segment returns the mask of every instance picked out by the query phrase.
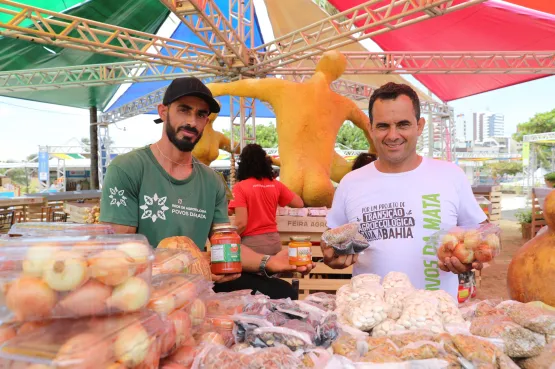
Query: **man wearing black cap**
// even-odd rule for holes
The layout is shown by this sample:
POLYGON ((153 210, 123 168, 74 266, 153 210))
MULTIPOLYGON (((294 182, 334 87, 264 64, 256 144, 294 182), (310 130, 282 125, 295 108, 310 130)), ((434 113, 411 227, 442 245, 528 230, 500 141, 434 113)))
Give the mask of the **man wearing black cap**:
MULTIPOLYGON (((155 247, 165 238, 175 236, 186 236, 192 239, 199 248, 203 250, 213 224, 229 223, 225 185, 214 171, 194 158, 191 153, 209 120, 209 115, 220 111, 219 105, 208 88, 199 79, 192 77, 175 79, 168 87, 165 93, 162 104, 158 106, 159 119, 154 122, 164 124, 162 136, 160 140, 153 144, 116 157, 111 163, 106 174, 102 193, 100 222, 112 224, 118 233, 140 233, 147 237, 151 245, 155 247)), ((283 252, 269 258, 255 252, 244 246, 241 251, 243 270, 253 272, 266 271, 275 273, 296 270, 289 265, 287 252, 283 252)), ((218 281, 226 281, 239 277, 232 275, 218 281)), ((296 271, 307 272, 310 268, 301 267, 296 271)))

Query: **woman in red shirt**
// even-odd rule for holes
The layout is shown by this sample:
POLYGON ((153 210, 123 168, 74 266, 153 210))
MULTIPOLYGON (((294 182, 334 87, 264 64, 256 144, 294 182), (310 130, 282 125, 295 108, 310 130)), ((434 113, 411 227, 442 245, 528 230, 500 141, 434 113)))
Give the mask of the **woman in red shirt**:
POLYGON ((283 184, 274 178, 272 165, 270 159, 260 145, 250 144, 245 146, 240 155, 237 175, 238 183, 234 185, 233 190, 234 199, 229 204, 230 211, 235 211, 235 223, 242 238, 242 243, 257 252, 266 255, 274 255, 281 251, 281 240, 277 230, 276 213, 278 205, 282 207, 286 206, 299 208, 304 206, 302 199, 283 184))

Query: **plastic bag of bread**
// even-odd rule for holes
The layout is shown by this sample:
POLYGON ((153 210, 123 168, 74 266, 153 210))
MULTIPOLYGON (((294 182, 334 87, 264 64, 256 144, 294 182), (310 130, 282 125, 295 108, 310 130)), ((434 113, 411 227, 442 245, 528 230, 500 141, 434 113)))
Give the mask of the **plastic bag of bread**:
POLYGON ((413 343, 424 341, 433 341, 438 335, 431 332, 427 330, 419 330, 409 331, 405 330, 405 331, 392 332, 388 337, 395 345, 401 348, 413 343))
POLYGON ((361 356, 358 362, 383 363, 394 363, 403 361, 399 356, 399 349, 394 345, 389 344, 385 344, 377 347, 361 356))
POLYGON ((476 318, 471 322, 470 332, 475 335, 483 337, 503 339, 504 345, 504 352, 511 357, 520 358, 535 356, 539 354, 546 343, 545 336, 531 331, 515 323, 507 316, 487 316, 476 318))

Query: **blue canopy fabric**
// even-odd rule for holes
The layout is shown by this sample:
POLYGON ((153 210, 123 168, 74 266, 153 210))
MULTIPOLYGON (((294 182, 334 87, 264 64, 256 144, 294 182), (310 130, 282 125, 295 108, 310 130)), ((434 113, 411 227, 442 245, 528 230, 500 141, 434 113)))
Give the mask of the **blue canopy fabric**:
MULTIPOLYGON (((156 90, 160 89, 169 85, 172 81, 156 81, 154 82, 138 82, 131 85, 116 101, 107 111, 111 111, 148 94, 156 90)), ((195 44, 203 45, 202 41, 184 24, 180 24, 170 38, 195 44)), ((256 113, 256 117, 265 118, 274 118, 275 116, 272 110, 256 99, 255 105, 256 113)), ((222 96, 217 98, 221 105, 221 111, 219 116, 227 117, 230 116, 230 96, 222 96)), ((263 40, 258 19, 255 14, 255 21, 254 19, 255 28, 254 32, 255 36, 255 46, 259 46, 263 44, 263 40)), ((226 15, 229 11, 229 0, 220 0, 216 2, 221 11, 226 15)), ((146 114, 158 115, 157 110, 155 109, 146 114)), ((153 74, 150 70, 146 70, 145 75, 153 74)), ((180 69, 175 69, 175 72, 184 72, 180 69)), ((160 70, 166 67, 160 66, 160 70)))

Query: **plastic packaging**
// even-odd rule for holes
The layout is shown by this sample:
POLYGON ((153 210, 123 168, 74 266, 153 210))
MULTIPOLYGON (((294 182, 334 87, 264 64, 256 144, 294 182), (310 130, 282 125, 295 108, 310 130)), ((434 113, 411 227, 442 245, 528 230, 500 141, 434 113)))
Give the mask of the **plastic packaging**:
POLYGON ((218 224, 213 227, 213 232, 214 232, 210 238, 211 247, 210 251, 211 257, 211 273, 217 275, 242 273, 241 254, 241 239, 236 231, 236 227, 229 224, 218 224))
POLYGON ((442 321, 444 325, 449 324, 464 324, 465 322, 463 316, 458 308, 457 303, 453 297, 444 290, 437 290, 435 291, 431 291, 431 295, 433 295, 439 302, 439 311, 441 315, 442 321))
POLYGON ((373 284, 378 284, 381 282, 381 278, 379 275, 373 274, 360 274, 353 277, 352 276, 351 283, 351 287, 355 290, 357 290, 365 288, 365 286, 373 284))
POLYGON ((406 331, 406 328, 402 325, 397 323, 397 320, 391 319, 387 319, 382 322, 374 327, 372 331, 372 337, 378 337, 387 336, 394 332, 406 331))
POLYGON ((207 281, 199 275, 175 274, 176 275, 166 274, 160 274, 152 278, 152 285, 153 291, 148 306, 149 309, 163 315, 169 314, 177 309, 181 309, 193 303, 197 297, 212 287, 213 283, 207 281))
POLYGON ((118 316, 76 320, 69 322, 65 320, 57 320, 42 329, 19 335, 3 345, 0 352, 0 367, 9 367, 19 365, 43 364, 47 367, 91 369, 114 367, 129 368, 154 369, 158 368, 160 356, 159 338, 164 331, 157 314, 150 312, 144 312, 118 316))
POLYGON ((400 353, 400 357, 403 361, 420 360, 430 359, 434 358, 438 358, 440 354, 443 350, 439 344, 431 341, 419 341, 410 344, 402 348, 400 353))
POLYGON ((336 297, 335 295, 322 292, 318 292, 316 293, 310 294, 302 301, 309 303, 314 303, 323 309, 327 311, 331 311, 335 310, 336 306, 336 297))
POLYGON ((365 237, 360 234, 359 231, 360 224, 356 222, 352 223, 349 223, 342 226, 327 230, 322 235, 322 240, 328 245, 334 248, 336 255, 344 255, 360 253, 370 246, 365 237))
POLYGON ((152 266, 152 275, 154 276, 160 274, 178 274, 189 273, 190 266, 198 260, 186 250, 158 248, 154 250, 154 260, 152 266))
POLYGON ((289 263, 291 265, 300 266, 304 266, 308 265, 312 263, 312 244, 310 241, 310 236, 294 236, 290 237, 290 241, 288 245, 289 263))
POLYGON ((338 355, 343 356, 352 360, 356 361, 361 355, 361 351, 360 346, 356 338, 352 336, 348 335, 340 335, 335 342, 332 343, 331 347, 334 354, 338 355))
POLYGON ((64 318, 111 314, 137 311, 148 304, 151 291, 151 275, 152 251, 145 237, 141 235, 110 235, 104 236, 59 237, 47 238, 16 238, 9 241, 1 250, 0 262, 5 267, 0 274, 0 282, 3 286, 0 313, 0 322, 40 320, 54 318, 64 318), (7 268, 5 261, 11 262, 7 268))
POLYGON ((292 352, 286 347, 274 347, 262 349, 249 349, 236 352, 221 346, 213 345, 206 345, 196 357, 191 369, 259 369, 263 368, 268 369, 283 369, 298 368, 302 367, 302 361, 292 352))
POLYGON ((551 342, 551 343, 545 346, 539 355, 520 361, 520 366, 525 369, 553 369, 555 362, 555 342, 551 342))
POLYGON ((464 358, 472 363, 495 365, 499 356, 498 354, 499 350, 494 344, 474 336, 461 334, 452 335, 453 343, 464 358))
POLYGON ((501 248, 500 241, 500 227, 489 223, 473 227, 456 227, 452 228, 447 231, 440 231, 431 236, 438 246, 437 253, 438 259, 443 262, 446 257, 456 257, 464 264, 470 264, 475 261, 485 262, 489 262, 500 253, 501 248))
POLYGON ((429 330, 435 333, 440 333, 444 331, 441 313, 439 307, 439 300, 428 293, 423 293, 428 291, 420 291, 409 296, 406 300, 402 314, 397 323, 403 326, 408 330, 420 330, 424 329, 429 330))
POLYGON ((472 321, 470 332, 475 335, 490 338, 498 338, 503 340, 505 353, 511 357, 521 358, 524 357, 531 357, 539 354, 546 343, 545 336, 522 327, 514 322, 507 316, 498 316, 487 316, 476 318, 472 321))
POLYGON ((114 234, 115 232, 112 226, 107 224, 87 224, 58 222, 24 222, 13 224, 7 234, 11 237, 29 237, 52 236, 82 236, 105 235, 114 234))
POLYGON ((383 279, 382 284, 383 288, 387 291, 388 289, 395 288, 399 288, 410 289, 414 290, 414 287, 410 281, 409 277, 404 273, 392 271, 387 274, 383 279))
POLYGON ((308 348, 313 346, 312 340, 310 338, 309 334, 291 329, 280 327, 262 327, 254 329, 252 332, 247 333, 246 341, 252 346, 261 348, 268 347, 273 347, 277 345, 284 345, 293 351, 308 348))
POLYGON ((390 309, 389 305, 382 300, 375 300, 371 302, 368 299, 364 298, 353 301, 343 313, 347 321, 354 327, 363 331, 368 331, 387 319, 388 314, 390 309))
POLYGON ((395 320, 399 319, 403 310, 405 301, 411 294, 415 292, 414 288, 400 287, 390 288, 385 290, 385 301, 391 308, 388 314, 388 318, 395 320))
POLYGON ((555 335, 555 311, 543 309, 544 308, 535 307, 525 304, 520 304, 511 309, 507 312, 510 318, 516 323, 535 332, 536 332, 548 335, 555 335))

